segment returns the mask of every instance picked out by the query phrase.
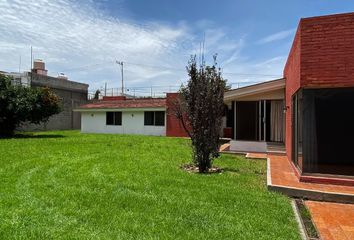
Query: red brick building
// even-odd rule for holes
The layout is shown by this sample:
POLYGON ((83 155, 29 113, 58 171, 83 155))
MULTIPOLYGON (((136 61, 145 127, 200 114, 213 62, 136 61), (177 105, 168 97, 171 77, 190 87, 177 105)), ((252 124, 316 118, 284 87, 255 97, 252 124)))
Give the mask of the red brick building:
POLYGON ((285 96, 286 108, 286 153, 301 174, 323 174, 346 175, 354 176, 354 162, 351 152, 351 148, 354 144, 354 51, 354 13, 349 13, 301 19, 295 37, 284 72, 284 76, 286 80, 286 92, 285 96))
POLYGON ((253 151, 264 152, 268 151, 269 143, 285 144, 286 155, 300 178, 315 176, 352 178, 354 174, 354 161, 351 149, 354 145, 354 13, 332 15, 306 18, 300 20, 284 71, 284 78, 229 91, 225 95, 225 101, 229 106, 232 120, 233 138, 230 148, 236 151, 253 151))

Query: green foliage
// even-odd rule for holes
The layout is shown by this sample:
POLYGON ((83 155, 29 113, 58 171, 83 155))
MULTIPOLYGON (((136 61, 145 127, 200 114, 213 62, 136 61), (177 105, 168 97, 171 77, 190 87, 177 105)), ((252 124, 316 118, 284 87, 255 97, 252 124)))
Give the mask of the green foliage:
POLYGON ((190 139, 106 134, 82 134, 77 131, 57 131, 28 134, 9 139, 0 139, 0 239, 117 239, 132 240, 171 239, 175 240, 204 239, 226 239, 287 240, 300 239, 297 224, 288 198, 280 194, 269 192, 266 187, 266 161, 248 160, 242 156, 222 155, 214 163, 226 170, 220 174, 191 174, 180 169, 180 165, 188 163, 191 156, 190 139))
POLYGON ((28 122, 36 124, 47 121, 49 117, 60 112, 59 99, 49 88, 30 88, 19 85, 15 85, 11 84, 11 78, 7 76, 0 74, 0 135, 5 136, 12 135, 17 127, 23 122, 29 121, 28 122))
POLYGON ((199 168, 199 172, 208 172, 212 165, 212 160, 219 155, 219 141, 222 123, 222 118, 224 114, 224 104, 223 99, 227 81, 222 78, 220 68, 217 67, 216 56, 214 56, 214 64, 211 66, 206 66, 202 65, 198 69, 195 55, 190 60, 187 69, 190 78, 187 85, 182 87, 180 91, 183 101, 184 106, 180 108, 186 110, 186 116, 188 116, 188 122, 190 126, 189 134, 192 140, 193 150, 193 161, 199 168))
POLYGON ((95 100, 98 100, 99 98, 100 90, 96 90, 94 97, 95 100))

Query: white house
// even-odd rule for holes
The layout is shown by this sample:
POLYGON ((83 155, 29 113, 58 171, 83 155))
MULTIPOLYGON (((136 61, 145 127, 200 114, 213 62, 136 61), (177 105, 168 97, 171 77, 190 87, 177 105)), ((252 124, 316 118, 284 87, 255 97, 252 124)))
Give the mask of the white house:
POLYGON ((129 134, 154 135, 159 136, 166 136, 166 98, 152 98, 144 99, 146 98, 127 99, 124 97, 104 97, 104 99, 99 101, 80 106, 79 108, 74 110, 81 113, 81 132, 86 133, 106 133, 129 134))

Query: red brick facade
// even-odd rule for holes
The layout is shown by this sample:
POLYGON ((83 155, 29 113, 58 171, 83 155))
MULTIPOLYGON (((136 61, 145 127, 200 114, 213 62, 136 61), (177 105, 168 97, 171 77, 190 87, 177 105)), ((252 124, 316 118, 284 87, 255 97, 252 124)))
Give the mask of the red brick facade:
POLYGON ((180 122, 173 113, 173 105, 175 101, 178 96, 178 93, 167 93, 166 98, 167 111, 166 112, 166 136, 175 137, 188 137, 187 133, 180 122))
POLYGON ((292 119, 291 99, 294 93, 300 88, 325 88, 350 87, 354 86, 354 13, 349 13, 345 14, 341 14, 301 19, 284 71, 284 76, 286 79, 286 105, 287 109, 286 116, 286 147, 288 159, 291 159, 292 119))
POLYGON ((301 86, 308 87, 341 87, 354 86, 354 12, 347 14, 343 14, 309 18, 304 19, 300 21, 301 31, 301 86))
POLYGON ((300 87, 300 48, 301 44, 300 42, 301 26, 299 26, 297 30, 293 44, 284 70, 284 76, 286 80, 286 91, 285 95, 286 109, 286 122, 285 131, 286 135, 285 138, 285 142, 287 153, 288 159, 291 159, 292 143, 291 135, 292 129, 292 111, 291 100, 292 96, 300 87))

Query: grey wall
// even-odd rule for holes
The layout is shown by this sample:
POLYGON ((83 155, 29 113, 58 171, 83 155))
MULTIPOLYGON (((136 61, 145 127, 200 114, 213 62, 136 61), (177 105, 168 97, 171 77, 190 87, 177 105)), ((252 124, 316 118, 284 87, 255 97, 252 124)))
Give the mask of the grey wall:
POLYGON ((31 87, 49 87, 54 93, 58 95, 61 101, 62 112, 58 114, 51 117, 48 122, 36 125, 26 123, 21 126, 18 130, 29 131, 52 130, 59 130, 80 129, 81 125, 81 117, 79 112, 71 111, 80 105, 87 103, 88 91, 88 85, 80 83, 48 76, 40 75, 31 72, 32 76, 31 83, 31 87))

